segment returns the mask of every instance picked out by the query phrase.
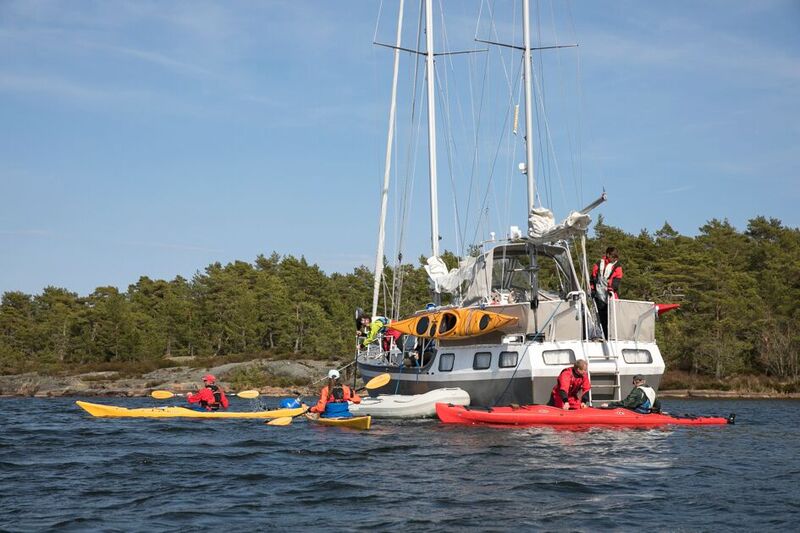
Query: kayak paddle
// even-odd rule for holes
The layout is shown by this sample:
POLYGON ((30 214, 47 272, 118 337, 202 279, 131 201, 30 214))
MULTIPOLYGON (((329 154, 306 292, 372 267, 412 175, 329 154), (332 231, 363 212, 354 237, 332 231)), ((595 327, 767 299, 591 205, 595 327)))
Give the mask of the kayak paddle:
POLYGON ((267 425, 276 426, 287 426, 292 424, 293 417, 288 416, 286 417, 281 417, 270 420, 266 422, 267 425))
MULTIPOLYGON (((186 394, 180 393, 174 393, 169 391, 161 390, 157 390, 151 392, 150 396, 156 399, 169 399, 175 396, 186 396, 186 394)), ((248 390, 237 393, 230 393, 240 398, 247 399, 254 399, 258 397, 260 393, 256 390, 248 390)))
POLYGON ((391 381, 391 374, 385 373, 377 376, 371 379, 362 387, 357 390, 365 389, 370 390, 376 389, 384 386, 391 381))

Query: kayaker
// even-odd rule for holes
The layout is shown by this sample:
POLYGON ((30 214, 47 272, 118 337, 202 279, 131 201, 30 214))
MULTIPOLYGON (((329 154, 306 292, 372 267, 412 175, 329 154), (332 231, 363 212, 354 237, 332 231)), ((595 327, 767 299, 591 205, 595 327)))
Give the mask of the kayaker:
POLYGON ((602 403, 600 408, 607 408, 622 407, 642 414, 657 413, 661 412, 660 402, 656 397, 656 393, 654 389, 646 384, 645 377, 636 374, 633 378, 633 383, 634 387, 624 400, 617 402, 602 403))
POLYGON ((623 273, 621 265, 619 263, 619 254, 617 248, 611 246, 606 249, 605 255, 598 262, 593 265, 590 280, 590 287, 598 312, 598 316, 605 338, 608 338, 608 304, 610 299, 619 299, 619 289, 623 273))
POLYGON ((340 382, 340 374, 338 370, 333 369, 328 372, 328 384, 320 391, 320 398, 317 404, 310 409, 311 412, 320 414, 322 418, 350 417, 354 416, 349 412, 348 402, 360 403, 361 399, 349 386, 345 385, 340 382))
POLYGON ((217 385, 215 376, 211 374, 206 374, 202 379, 205 386, 196 393, 191 393, 186 396, 189 403, 198 403, 201 408, 208 411, 215 411, 228 408, 229 402, 222 388, 217 385))
POLYGON ((586 406, 583 404, 589 399, 587 394, 591 387, 588 372, 588 363, 582 359, 578 359, 572 367, 562 370, 552 391, 548 405, 561 408, 565 410, 574 409, 579 409, 586 406))

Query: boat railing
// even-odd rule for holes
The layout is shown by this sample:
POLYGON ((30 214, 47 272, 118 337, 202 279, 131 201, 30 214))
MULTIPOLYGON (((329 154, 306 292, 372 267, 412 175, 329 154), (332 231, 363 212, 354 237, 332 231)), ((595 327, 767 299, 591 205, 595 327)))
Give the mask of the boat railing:
POLYGON ((383 344, 384 334, 378 334, 375 341, 365 346, 361 343, 365 337, 357 337, 356 356, 356 360, 363 363, 380 366, 398 366, 403 358, 403 354, 395 343, 393 338, 390 337, 390 350, 383 350, 383 344))

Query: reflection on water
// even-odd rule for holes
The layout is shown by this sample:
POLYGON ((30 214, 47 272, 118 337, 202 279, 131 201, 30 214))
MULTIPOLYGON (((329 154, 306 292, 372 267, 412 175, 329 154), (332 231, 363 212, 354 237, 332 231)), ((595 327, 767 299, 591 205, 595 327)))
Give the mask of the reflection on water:
MULTIPOLYGON (((670 402, 675 410, 707 414, 738 413, 738 425, 717 427, 552 429, 443 426, 436 421, 377 421, 369 433, 308 424, 300 418, 286 428, 249 420, 179 420, 93 419, 74 406, 71 399, 3 399, 5 419, 0 438, 0 490, 4 497, 0 512, 4 529, 24 530, 56 528, 141 530, 210 527, 255 527, 287 530, 331 528, 392 530, 537 529, 631 529, 646 526, 652 529, 756 529, 766 525, 793 528, 800 516, 794 489, 800 469, 795 448, 800 432, 797 402, 670 402)), ((129 407, 153 404, 150 399, 109 400, 129 407)), ((269 399, 261 406, 274 407, 277 400, 269 399)))

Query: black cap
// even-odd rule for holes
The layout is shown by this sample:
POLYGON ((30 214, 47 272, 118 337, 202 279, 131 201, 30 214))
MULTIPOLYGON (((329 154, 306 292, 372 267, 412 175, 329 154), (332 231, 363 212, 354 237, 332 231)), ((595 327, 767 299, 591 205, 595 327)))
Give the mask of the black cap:
POLYGON ((638 374, 633 376, 633 381, 645 381, 645 379, 642 375, 638 375, 638 374))

